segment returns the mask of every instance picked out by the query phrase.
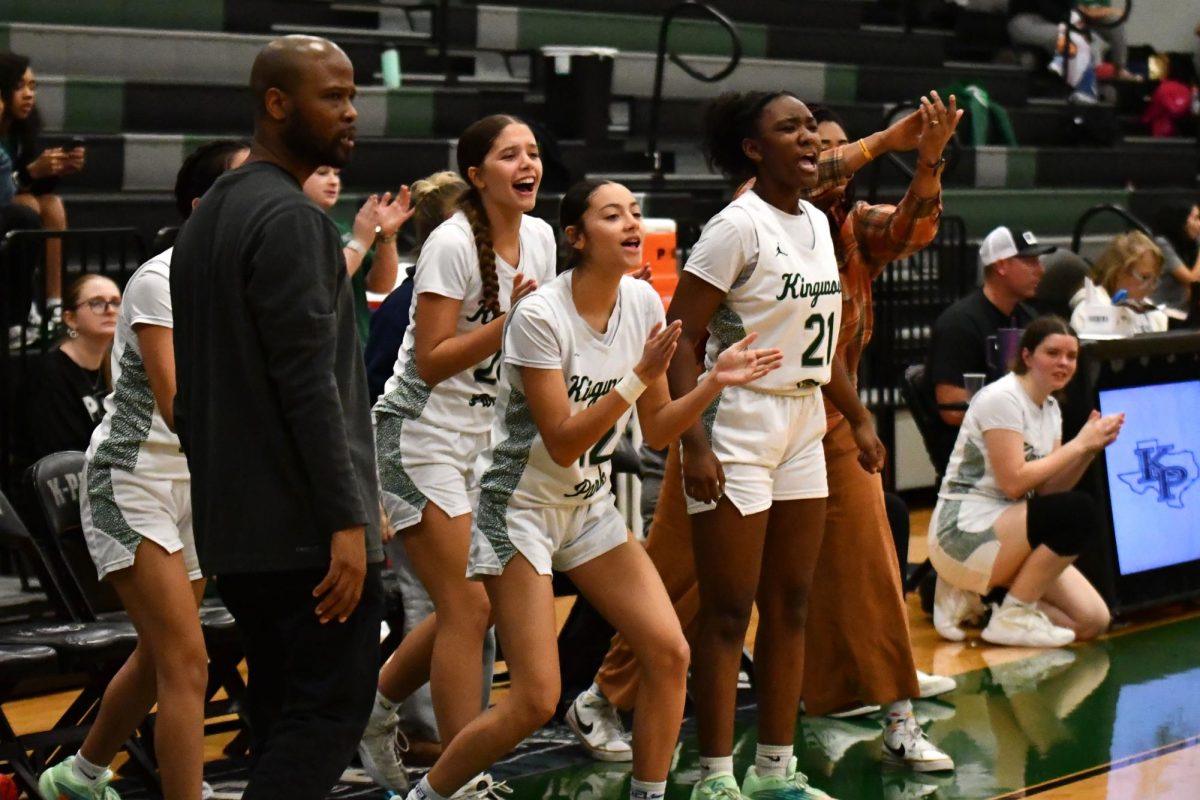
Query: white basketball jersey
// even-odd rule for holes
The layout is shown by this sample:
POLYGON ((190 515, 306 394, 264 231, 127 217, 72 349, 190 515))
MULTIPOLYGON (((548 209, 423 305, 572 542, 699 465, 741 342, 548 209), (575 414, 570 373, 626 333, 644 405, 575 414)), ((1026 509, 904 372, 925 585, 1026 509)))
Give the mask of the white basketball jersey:
MULTIPOLYGON (((418 376, 414 354, 416 327, 421 323, 416 312, 419 294, 431 293, 463 301, 454 335, 463 335, 491 321, 494 317, 483 305, 479 260, 474 238, 465 215, 460 210, 436 228, 422 247, 414 277, 414 289, 410 318, 394 369, 376 406, 376 411, 420 420, 434 427, 471 434, 486 434, 490 429, 497 387, 496 376, 500 353, 431 387, 418 376)), ((543 285, 553 280, 556 270, 557 250, 553 232, 547 222, 525 214, 520 227, 520 263, 516 268, 496 256, 500 312, 509 310, 512 282, 517 271, 543 285)))
POLYGON ((638 364, 652 326, 665 320, 661 301, 648 283, 628 277, 621 279, 618 298, 604 335, 594 330, 577 315, 572 297, 573 271, 568 271, 517 305, 506 324, 498 400, 491 444, 480 456, 477 466, 481 489, 489 501, 518 507, 579 506, 606 499, 611 493, 611 458, 632 412, 632 407, 581 457, 564 468, 555 463, 546 448, 529 409, 519 367, 561 369, 573 415, 596 403, 638 364))
POLYGON ((709 336, 705 359, 706 369, 711 369, 721 351, 753 332, 759 333, 754 348, 779 347, 784 353, 782 367, 751 383, 746 388, 777 394, 802 394, 829 381, 841 316, 841 284, 827 217, 808 202, 800 201, 801 214, 787 214, 766 203, 753 191, 747 191, 708 222, 684 269, 727 293, 708 326, 709 336))

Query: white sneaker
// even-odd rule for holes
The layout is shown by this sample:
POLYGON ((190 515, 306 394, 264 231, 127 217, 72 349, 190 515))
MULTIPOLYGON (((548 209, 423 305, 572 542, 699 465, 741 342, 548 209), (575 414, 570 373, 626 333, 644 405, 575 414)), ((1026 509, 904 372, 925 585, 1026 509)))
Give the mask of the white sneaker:
POLYGON ((450 796, 450 800, 502 800, 503 796, 512 794, 513 790, 503 781, 495 781, 489 773, 483 772, 474 777, 464 786, 450 796))
POLYGON ((982 638, 989 643, 1014 646, 1035 647, 1063 647, 1074 641, 1075 635, 1072 630, 1054 625, 1043 611, 1032 605, 1012 605, 1010 606, 994 606, 990 621, 982 633, 982 638))
POLYGON ((930 742, 913 716, 907 715, 902 718, 887 721, 884 732, 882 751, 884 764, 892 766, 906 766, 918 772, 930 772, 954 770, 954 763, 950 756, 930 742))
POLYGON ((881 710, 881 706, 873 704, 868 704, 849 708, 827 714, 826 716, 835 719, 848 719, 866 716, 873 714, 881 710))
POLYGON ((364 770, 378 786, 400 793, 407 793, 410 789, 410 782, 402 760, 402 754, 407 748, 407 741, 402 745, 403 734, 399 730, 399 722, 398 715, 394 713, 382 721, 369 721, 357 749, 364 770))
POLYGON ((985 608, 979 595, 956 587, 938 576, 936 583, 933 614, 934 627, 943 638, 956 642, 965 640, 965 635, 960 626, 968 620, 978 621, 983 615, 985 608))
POLYGON ((916 674, 919 687, 919 697, 925 699, 938 696, 953 691, 956 687, 956 682, 951 677, 929 674, 917 669, 916 674))
POLYGON ((632 750, 616 708, 602 696, 589 689, 579 694, 569 708, 565 716, 566 722, 582 745, 594 759, 609 762, 632 762, 632 750))

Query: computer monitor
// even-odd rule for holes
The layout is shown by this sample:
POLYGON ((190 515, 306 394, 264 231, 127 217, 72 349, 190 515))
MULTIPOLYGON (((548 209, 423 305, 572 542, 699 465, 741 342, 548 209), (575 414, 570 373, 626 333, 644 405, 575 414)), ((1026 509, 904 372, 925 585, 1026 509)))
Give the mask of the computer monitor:
POLYGON ((1195 593, 1200 586, 1200 421, 1195 414, 1200 408, 1200 380, 1181 381, 1099 389, 1096 394, 1101 414, 1125 413, 1125 423, 1117 441, 1105 450, 1103 462, 1110 527, 1110 545, 1115 556, 1113 584, 1120 606, 1132 607, 1195 593))

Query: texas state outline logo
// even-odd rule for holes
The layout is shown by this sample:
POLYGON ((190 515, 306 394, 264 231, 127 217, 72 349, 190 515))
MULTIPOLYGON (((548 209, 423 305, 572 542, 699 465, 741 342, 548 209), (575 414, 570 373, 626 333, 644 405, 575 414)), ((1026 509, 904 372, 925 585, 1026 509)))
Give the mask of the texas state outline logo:
POLYGON ((1200 467, 1193 452, 1189 450, 1175 451, 1173 444, 1160 444, 1156 438, 1137 442, 1134 452, 1137 463, 1137 470, 1118 474, 1118 478, 1141 496, 1152 490, 1157 493, 1157 502, 1164 503, 1169 507, 1180 509, 1184 508, 1183 495, 1200 477, 1200 467))

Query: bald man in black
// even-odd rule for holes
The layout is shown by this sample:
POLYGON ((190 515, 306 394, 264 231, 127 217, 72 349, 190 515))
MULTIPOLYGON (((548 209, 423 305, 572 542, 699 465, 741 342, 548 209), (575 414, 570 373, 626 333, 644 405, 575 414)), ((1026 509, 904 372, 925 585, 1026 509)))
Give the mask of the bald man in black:
POLYGON ((176 244, 171 278, 177 382, 174 419, 191 469, 194 523, 201 566, 211 576, 242 631, 249 669, 248 711, 254 764, 244 800, 323 798, 352 758, 373 702, 379 655, 378 641, 381 606, 378 494, 366 378, 354 321, 354 308, 338 233, 330 219, 300 191, 305 179, 321 164, 344 165, 355 144, 354 74, 347 56, 330 41, 291 35, 268 44, 257 56, 250 78, 256 102, 255 134, 248 163, 218 180, 182 230, 176 244))

